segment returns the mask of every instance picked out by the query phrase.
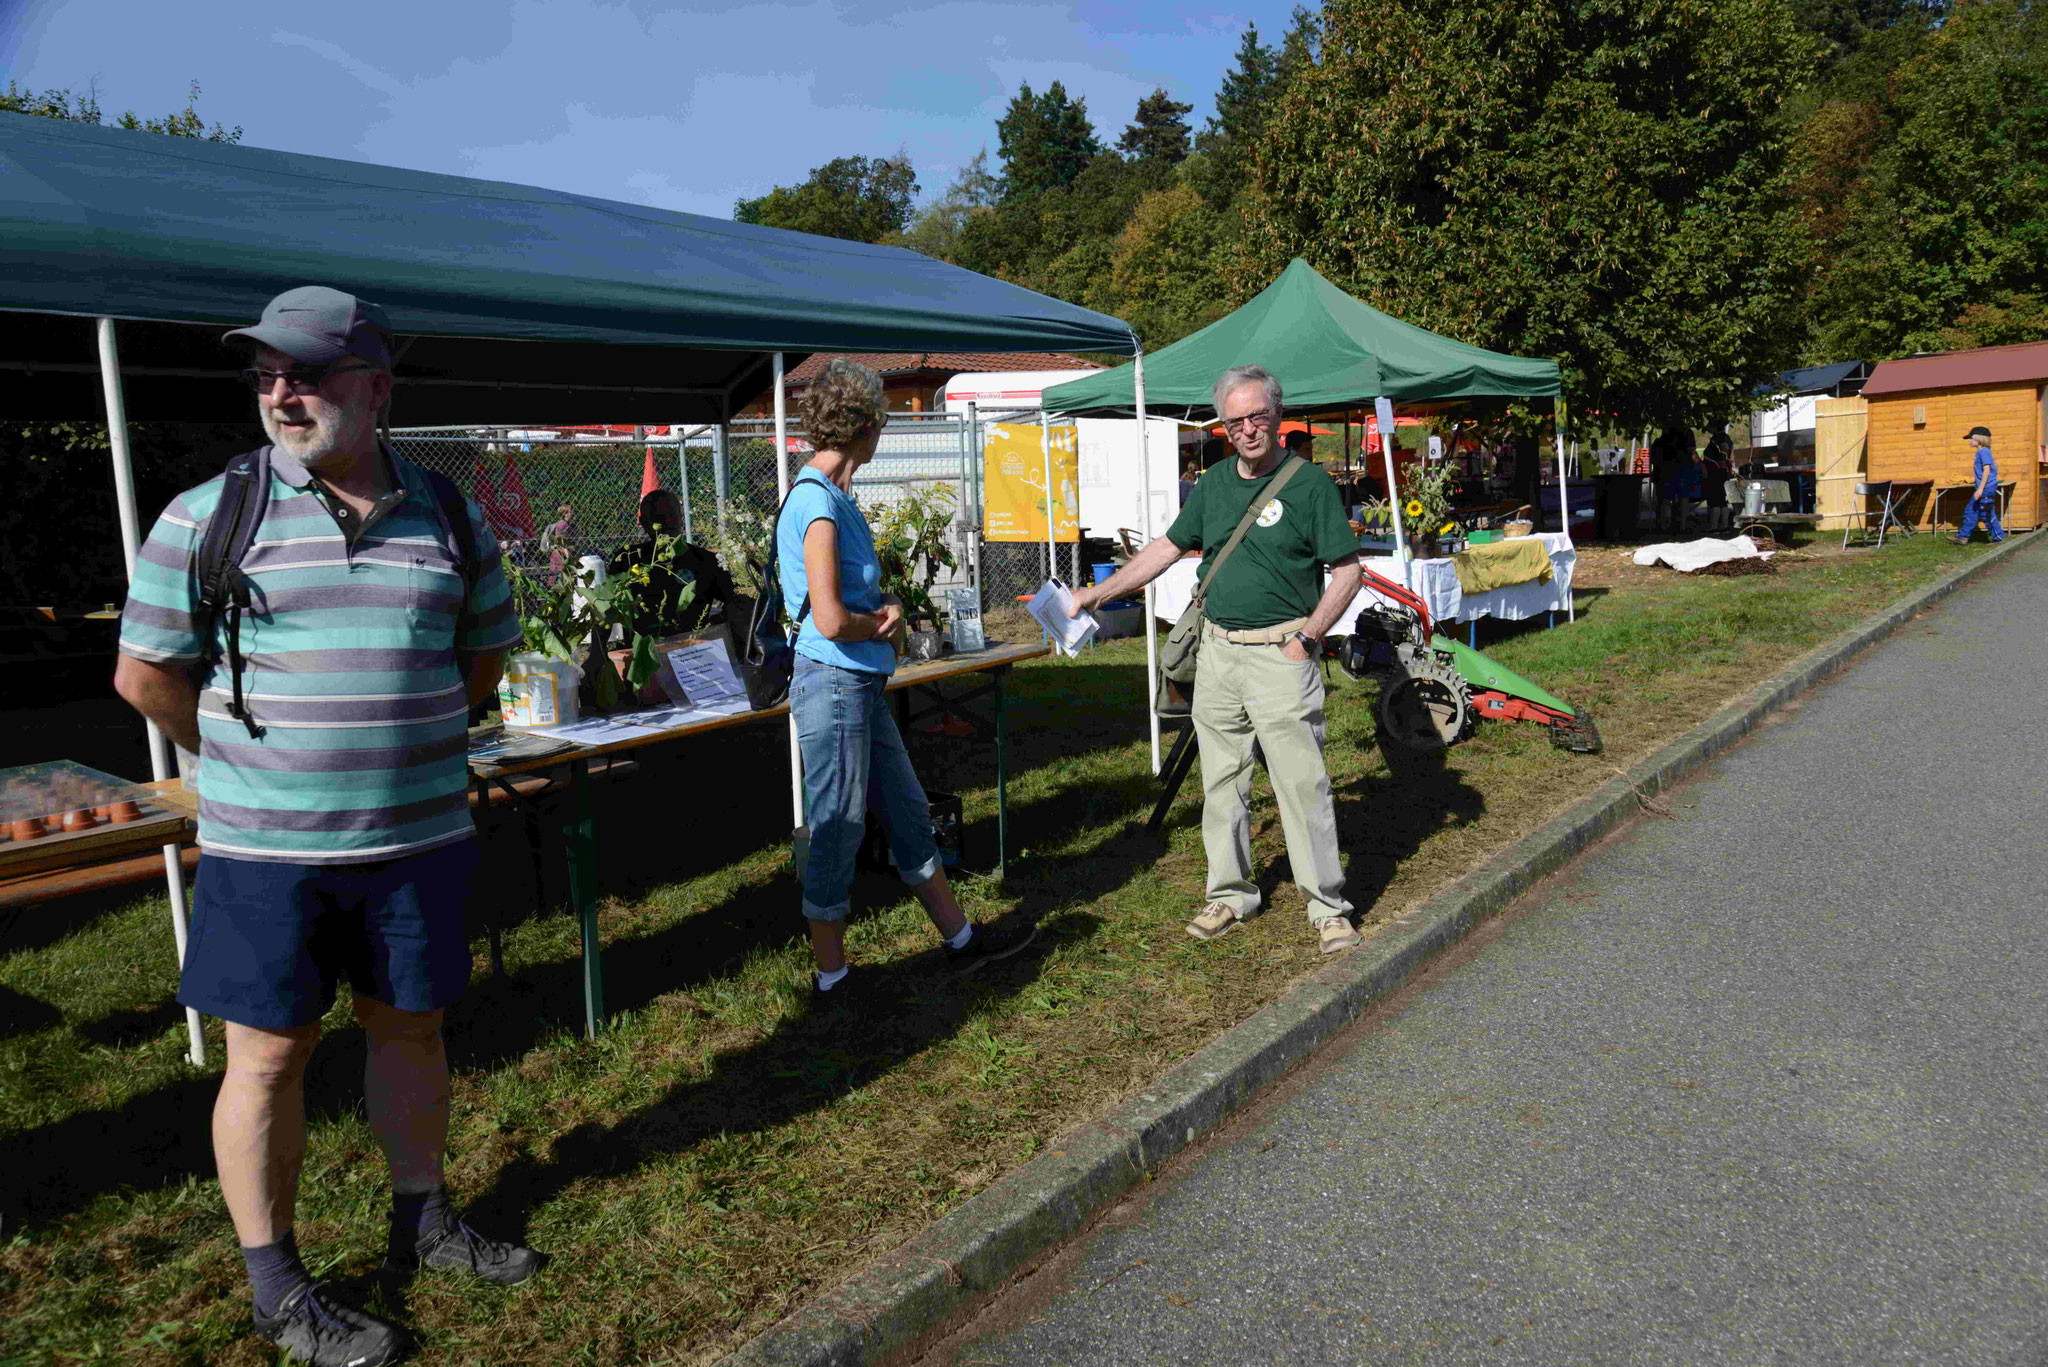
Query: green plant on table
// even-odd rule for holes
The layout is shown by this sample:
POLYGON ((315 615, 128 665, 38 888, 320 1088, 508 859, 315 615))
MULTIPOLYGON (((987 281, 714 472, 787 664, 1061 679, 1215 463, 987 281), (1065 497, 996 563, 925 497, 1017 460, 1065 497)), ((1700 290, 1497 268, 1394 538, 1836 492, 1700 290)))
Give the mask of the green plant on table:
MULTIPOLYGON (((532 573, 507 557, 504 566, 522 633, 522 649, 574 664, 580 648, 594 706, 602 712, 618 707, 652 677, 659 663, 653 647, 656 638, 633 627, 640 605, 656 596, 646 564, 636 565, 597 584, 593 575, 574 564, 557 574, 532 573), (611 664, 608 648, 614 626, 626 628, 632 651, 623 687, 611 664)), ((676 538, 657 537, 655 555, 664 556, 676 538)))
POLYGON ((951 486, 936 484, 906 489, 902 496, 863 511, 873 531, 880 568, 879 588, 883 594, 895 596, 903 605, 906 619, 913 622, 923 618, 936 622, 940 615, 929 593, 941 568, 954 569, 958 562, 945 537, 952 520, 956 496, 951 486))

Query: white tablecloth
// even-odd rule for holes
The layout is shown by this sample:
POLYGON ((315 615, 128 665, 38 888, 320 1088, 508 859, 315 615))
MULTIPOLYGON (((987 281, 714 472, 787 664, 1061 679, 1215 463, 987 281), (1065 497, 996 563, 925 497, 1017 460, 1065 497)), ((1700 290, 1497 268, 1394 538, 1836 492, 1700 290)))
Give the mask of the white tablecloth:
MULTIPOLYGON (((1577 555, 1568 538, 1559 532, 1538 534, 1552 563, 1552 580, 1547 583, 1524 583, 1473 595, 1463 594, 1452 562, 1447 558, 1411 561, 1407 582, 1427 604, 1434 620, 1464 622, 1487 616, 1500 620, 1520 620, 1567 607, 1577 555)), ((1184 612, 1194 592, 1198 559, 1176 561, 1155 583, 1154 608, 1159 619, 1172 623, 1184 612)), ((1330 632, 1336 636, 1350 633, 1361 604, 1379 597, 1367 586, 1330 632)), ((1400 567, 1391 557, 1366 557, 1365 567, 1398 584, 1404 582, 1400 567)))

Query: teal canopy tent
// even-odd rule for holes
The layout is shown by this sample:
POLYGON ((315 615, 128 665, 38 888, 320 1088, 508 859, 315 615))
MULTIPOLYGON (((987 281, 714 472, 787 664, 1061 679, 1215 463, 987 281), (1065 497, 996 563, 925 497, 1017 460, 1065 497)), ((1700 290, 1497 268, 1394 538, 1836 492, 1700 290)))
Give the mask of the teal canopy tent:
POLYGON ((11 114, 0 114, 0 312, 0 379, 0 409, 12 418, 73 417, 98 399, 91 319, 145 320, 122 330, 128 409, 138 419, 242 420, 253 412, 217 334, 255 319, 268 297, 297 284, 325 283, 382 303, 403 339, 395 417, 406 423, 718 422, 767 388, 772 352, 1137 350, 1124 322, 904 250, 831 239, 543 189, 11 114))
MULTIPOLYGON (((1145 393, 1149 412, 1195 418, 1213 413, 1211 387, 1222 370, 1238 364, 1260 364, 1281 379, 1290 411, 1316 411, 1353 406, 1384 397, 1395 403, 1480 397, 1555 398, 1561 394, 1560 370, 1554 361, 1504 355, 1446 338, 1383 313, 1343 292, 1298 258, 1264 290, 1232 314, 1145 358, 1145 393)), ((1062 412, 1129 411, 1135 406, 1132 368, 1126 365, 1047 388, 1043 397, 1046 408, 1062 412)))
MULTIPOLYGON (((1046 409, 1066 413, 1145 412, 1188 419, 1214 415, 1213 384, 1223 371, 1235 365, 1260 365, 1280 379, 1287 411, 1308 413, 1369 403, 1377 405, 1383 431, 1393 432, 1393 403, 1496 397, 1556 400, 1560 525, 1568 531, 1567 487, 1565 483, 1561 375, 1555 361, 1505 355, 1446 338, 1388 315, 1344 293, 1298 257, 1264 290, 1232 314, 1143 359, 1142 381, 1135 366, 1119 367, 1048 388, 1042 396, 1046 409)), ((1407 561, 1405 529, 1397 499, 1393 508, 1398 557, 1407 561)), ((1391 441, 1385 445, 1388 489, 1395 487, 1391 441)))

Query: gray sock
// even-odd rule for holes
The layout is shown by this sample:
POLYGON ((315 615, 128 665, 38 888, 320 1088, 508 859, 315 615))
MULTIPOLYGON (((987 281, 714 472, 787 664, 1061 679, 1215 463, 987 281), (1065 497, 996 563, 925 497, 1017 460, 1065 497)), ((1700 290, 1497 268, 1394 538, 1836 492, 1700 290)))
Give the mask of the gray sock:
POLYGON ((252 1286, 255 1307, 258 1313, 266 1317, 275 1315, 281 1303, 295 1291, 312 1280, 301 1259, 296 1245, 294 1232, 288 1230, 282 1237, 267 1245, 256 1247, 243 1246, 241 1250, 252 1286))

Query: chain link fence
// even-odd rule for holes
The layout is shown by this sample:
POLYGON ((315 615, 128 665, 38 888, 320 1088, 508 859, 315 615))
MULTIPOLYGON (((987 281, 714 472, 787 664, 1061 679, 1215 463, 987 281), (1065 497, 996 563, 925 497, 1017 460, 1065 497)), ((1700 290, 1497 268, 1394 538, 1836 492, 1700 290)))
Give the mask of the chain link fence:
MULTIPOLYGON (((754 566, 765 564, 779 495, 773 419, 748 419, 715 426, 663 430, 475 428, 403 429, 392 432, 393 445, 407 458, 443 474, 495 518, 507 556, 526 569, 558 567, 590 554, 607 556, 641 536, 637 516, 644 466, 650 451, 663 486, 677 494, 683 505, 685 539, 713 551, 744 593, 759 592, 754 566)), ((989 542, 983 538, 982 455, 986 427, 997 421, 1035 422, 1036 410, 1026 414, 893 414, 873 459, 855 474, 852 493, 874 523, 902 499, 938 500, 952 512, 946 538, 956 566, 939 570, 931 595, 943 607, 952 588, 977 587, 990 637, 1018 642, 1040 634, 1021 606, 1049 572, 1045 544, 989 542)), ((795 423, 789 426, 788 473, 793 479, 812 451, 795 423)), ((1059 573, 1086 581, 1078 546, 1059 547, 1059 573)))

